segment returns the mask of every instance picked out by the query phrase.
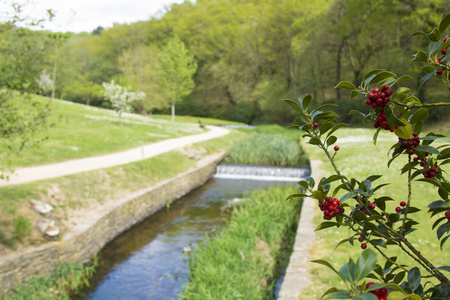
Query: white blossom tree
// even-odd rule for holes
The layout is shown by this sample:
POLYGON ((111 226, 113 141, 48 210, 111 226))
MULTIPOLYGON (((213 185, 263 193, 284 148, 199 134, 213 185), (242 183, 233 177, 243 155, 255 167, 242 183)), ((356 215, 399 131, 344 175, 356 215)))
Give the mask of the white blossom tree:
POLYGON ((141 92, 135 92, 131 91, 130 87, 123 87, 119 85, 114 84, 114 80, 109 83, 103 83, 104 90, 103 92, 105 96, 111 103, 113 108, 119 116, 120 120, 120 126, 123 126, 122 119, 122 112, 129 112, 131 108, 131 103, 135 101, 141 100, 145 97, 145 93, 141 92))
POLYGON ((45 70, 43 70, 43 71, 38 79, 36 79, 37 84, 38 82, 39 87, 43 92, 45 96, 47 96, 49 91, 50 91, 53 89, 54 85, 54 79, 53 81, 50 77, 50 74, 45 70))

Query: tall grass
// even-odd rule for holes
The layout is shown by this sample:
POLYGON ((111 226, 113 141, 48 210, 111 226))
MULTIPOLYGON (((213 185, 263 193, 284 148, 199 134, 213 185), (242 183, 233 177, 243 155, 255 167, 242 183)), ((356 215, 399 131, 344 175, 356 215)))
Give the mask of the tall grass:
POLYGON ((298 143, 286 136, 278 134, 255 134, 244 140, 233 144, 226 156, 225 163, 236 164, 263 165, 267 165, 285 167, 291 167, 303 165, 307 163, 307 159, 304 154, 298 143))
POLYGON ((97 265, 97 260, 96 259, 89 265, 85 265, 82 263, 59 263, 54 272, 45 274, 39 277, 34 278, 27 282, 14 287, 6 294, 0 296, 0 300, 49 300, 53 299, 61 300, 70 299, 70 295, 77 292, 80 287, 89 285, 89 278, 92 276, 97 265))
POLYGON ((296 186, 290 185, 255 191, 248 196, 251 200, 243 207, 236 208, 227 227, 218 235, 203 242, 193 253, 189 261, 191 278, 182 295, 183 299, 265 299, 272 298, 271 291, 275 282, 274 276, 276 261, 280 254, 280 249, 283 239, 291 239, 295 234, 299 213, 301 209, 301 201, 284 202, 285 196, 297 191, 296 186))

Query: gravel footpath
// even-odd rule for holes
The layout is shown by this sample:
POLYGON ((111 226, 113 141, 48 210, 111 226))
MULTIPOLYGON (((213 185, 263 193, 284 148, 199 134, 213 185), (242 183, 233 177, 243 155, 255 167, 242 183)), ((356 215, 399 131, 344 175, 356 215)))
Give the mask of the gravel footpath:
POLYGON ((9 180, 0 180, 0 186, 6 186, 26 183, 34 181, 47 179, 110 167, 121 165, 145 159, 195 143, 223 136, 229 133, 229 129, 213 126, 206 126, 210 130, 204 133, 166 140, 135 148, 121 152, 99 156, 73 160, 64 162, 41 166, 18 169, 10 176, 9 180))

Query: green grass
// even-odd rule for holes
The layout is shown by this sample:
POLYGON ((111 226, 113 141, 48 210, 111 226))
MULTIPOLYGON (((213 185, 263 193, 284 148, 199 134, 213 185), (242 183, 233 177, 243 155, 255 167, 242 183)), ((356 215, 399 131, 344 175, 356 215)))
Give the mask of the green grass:
POLYGON ((70 294, 76 294, 79 288, 89 284, 89 279, 93 274, 98 261, 94 260, 90 265, 85 265, 81 263, 58 263, 56 270, 52 273, 47 273, 41 276, 34 278, 27 282, 13 287, 10 292, 5 295, 0 295, 0 300, 52 300, 50 299, 60 300, 71 299, 70 294))
POLYGON ((271 292, 274 282, 274 276, 276 261, 280 255, 280 249, 283 239, 289 239, 294 236, 301 207, 301 201, 284 202, 286 195, 298 191, 297 187, 290 185, 255 191, 248 196, 251 200, 244 206, 234 210, 228 226, 216 236, 205 241, 194 251, 189 261, 190 267, 190 281, 182 294, 182 298, 199 300, 204 299, 272 299, 271 292))
MULTIPOLYGON (((179 122, 192 123, 199 124, 199 120, 201 120, 202 124, 205 125, 245 125, 245 123, 232 121, 223 120, 211 118, 198 117, 194 116, 175 116, 175 122, 179 122)), ((151 118, 156 119, 162 120, 171 121, 171 115, 165 115, 153 114, 151 118)))
MULTIPOLYGON (((400 175, 399 169, 406 163, 407 155, 403 156, 394 161, 388 170, 387 163, 390 156, 387 155, 390 146, 398 140, 393 133, 381 132, 379 136, 379 140, 376 148, 371 141, 374 129, 365 129, 349 128, 337 132, 339 138, 336 144, 341 148, 336 156, 336 163, 341 172, 349 177, 364 180, 368 175, 377 174, 384 176, 374 183, 391 183, 376 192, 377 196, 386 195, 392 197, 396 201, 387 203, 387 211, 394 212, 400 201, 407 199, 407 175, 400 175), (348 140, 351 136, 354 140, 348 140)), ((410 216, 417 219, 421 224, 417 226, 418 231, 411 233, 408 237, 412 243, 433 263, 437 266, 450 265, 450 243, 445 244, 443 251, 439 250, 439 243, 436 238, 436 230, 432 231, 431 227, 437 217, 430 219, 426 206, 431 202, 438 199, 435 188, 422 182, 414 182, 413 187, 413 195, 412 200, 413 206, 419 207, 423 211, 410 216)), ((351 237, 351 231, 342 228, 338 229, 334 228, 316 232, 317 237, 311 259, 326 259, 337 269, 347 263, 350 255, 356 260, 362 250, 358 241, 353 247, 347 243, 334 250, 337 243, 341 240, 351 237)), ((319 299, 324 291, 331 286, 341 287, 342 284, 334 273, 319 265, 312 265, 313 284, 302 294, 302 299, 319 299)), ((333 174, 333 169, 327 162, 325 155, 317 147, 305 144, 304 147, 311 159, 320 159, 325 163, 321 166, 326 171, 322 175, 327 177, 333 174)), ((399 256, 399 262, 414 266, 418 264, 395 247, 388 246, 389 256, 399 256)), ((318 224, 324 220, 318 208, 314 223, 318 224)), ((444 168, 449 174, 450 168, 447 164, 444 168)))
MULTIPOLYGON (((9 158, 13 167, 21 167, 45 164, 86 157, 116 152, 170 138, 201 133, 206 130, 198 126, 197 119, 192 123, 181 123, 189 120, 183 117, 178 117, 174 123, 167 121, 165 117, 157 116, 147 118, 139 115, 125 114, 123 118, 123 127, 120 126, 120 119, 114 111, 84 105, 55 99, 51 107, 51 114, 48 122, 54 125, 47 130, 38 132, 36 138, 48 138, 34 148, 26 148, 19 152, 10 153, 9 158)), ((6 143, 0 143, 0 154, 8 149, 6 143)), ((220 120, 206 119, 212 123, 228 123, 220 120)), ((47 102, 47 98, 36 96, 42 102, 47 102)))
POLYGON ((307 164, 307 161, 302 149, 297 142, 286 136, 278 134, 257 133, 240 142, 233 144, 227 154, 225 159, 225 163, 233 164, 266 165, 286 167, 293 167, 307 164))
MULTIPOLYGON (((65 225, 70 219, 71 211, 94 210, 106 200, 117 199, 136 191, 173 177, 195 166, 196 162, 176 150, 144 160, 110 168, 81 173, 47 180, 38 181, 22 185, 8 186, 0 188, 0 233, 1 231, 0 241, 5 247, 14 249, 17 245, 21 245, 21 241, 15 233, 18 215, 29 219, 36 218, 28 203, 31 199, 37 199, 48 203, 55 207, 52 216, 61 228, 64 235, 65 225)), ((236 131, 232 131, 228 135, 208 141, 197 143, 188 147, 194 149, 204 149, 206 155, 224 151, 236 140, 243 138, 246 134, 236 131)), ((31 241, 26 241, 26 244, 31 243, 37 244, 46 242, 41 237, 31 236, 31 241)), ((26 232, 23 228, 21 224, 20 232, 26 232)), ((27 237, 26 233, 20 237, 27 237)))

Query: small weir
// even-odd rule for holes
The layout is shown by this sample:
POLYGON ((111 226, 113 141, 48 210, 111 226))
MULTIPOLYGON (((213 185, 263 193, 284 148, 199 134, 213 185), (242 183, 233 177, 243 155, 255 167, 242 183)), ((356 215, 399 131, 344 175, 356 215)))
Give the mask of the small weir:
POLYGON ((224 209, 232 204, 246 192, 253 190, 281 184, 293 184, 282 180, 269 180, 265 178, 282 174, 281 178, 289 178, 298 180, 310 173, 306 167, 296 171, 290 170, 285 173, 279 170, 269 171, 267 167, 257 167, 252 170, 257 174, 252 174, 249 170, 245 171, 245 177, 238 177, 237 170, 246 169, 242 166, 218 166, 216 176, 210 180, 203 186, 195 190, 173 203, 168 203, 167 208, 160 211, 116 238, 105 246, 98 256, 99 265, 95 274, 90 283, 90 287, 82 291, 84 296, 74 296, 73 299, 177 299, 183 287, 189 281, 189 268, 187 255, 183 252, 189 251, 207 236, 215 234, 225 226, 230 210, 224 209), (260 173, 264 179, 260 180, 255 179, 260 173), (229 177, 225 176, 227 172, 234 172, 229 177))
POLYGON ((298 181, 308 176, 310 171, 308 167, 291 168, 264 166, 235 165, 225 165, 218 165, 216 171, 215 178, 247 179, 254 180, 286 181, 298 181))

